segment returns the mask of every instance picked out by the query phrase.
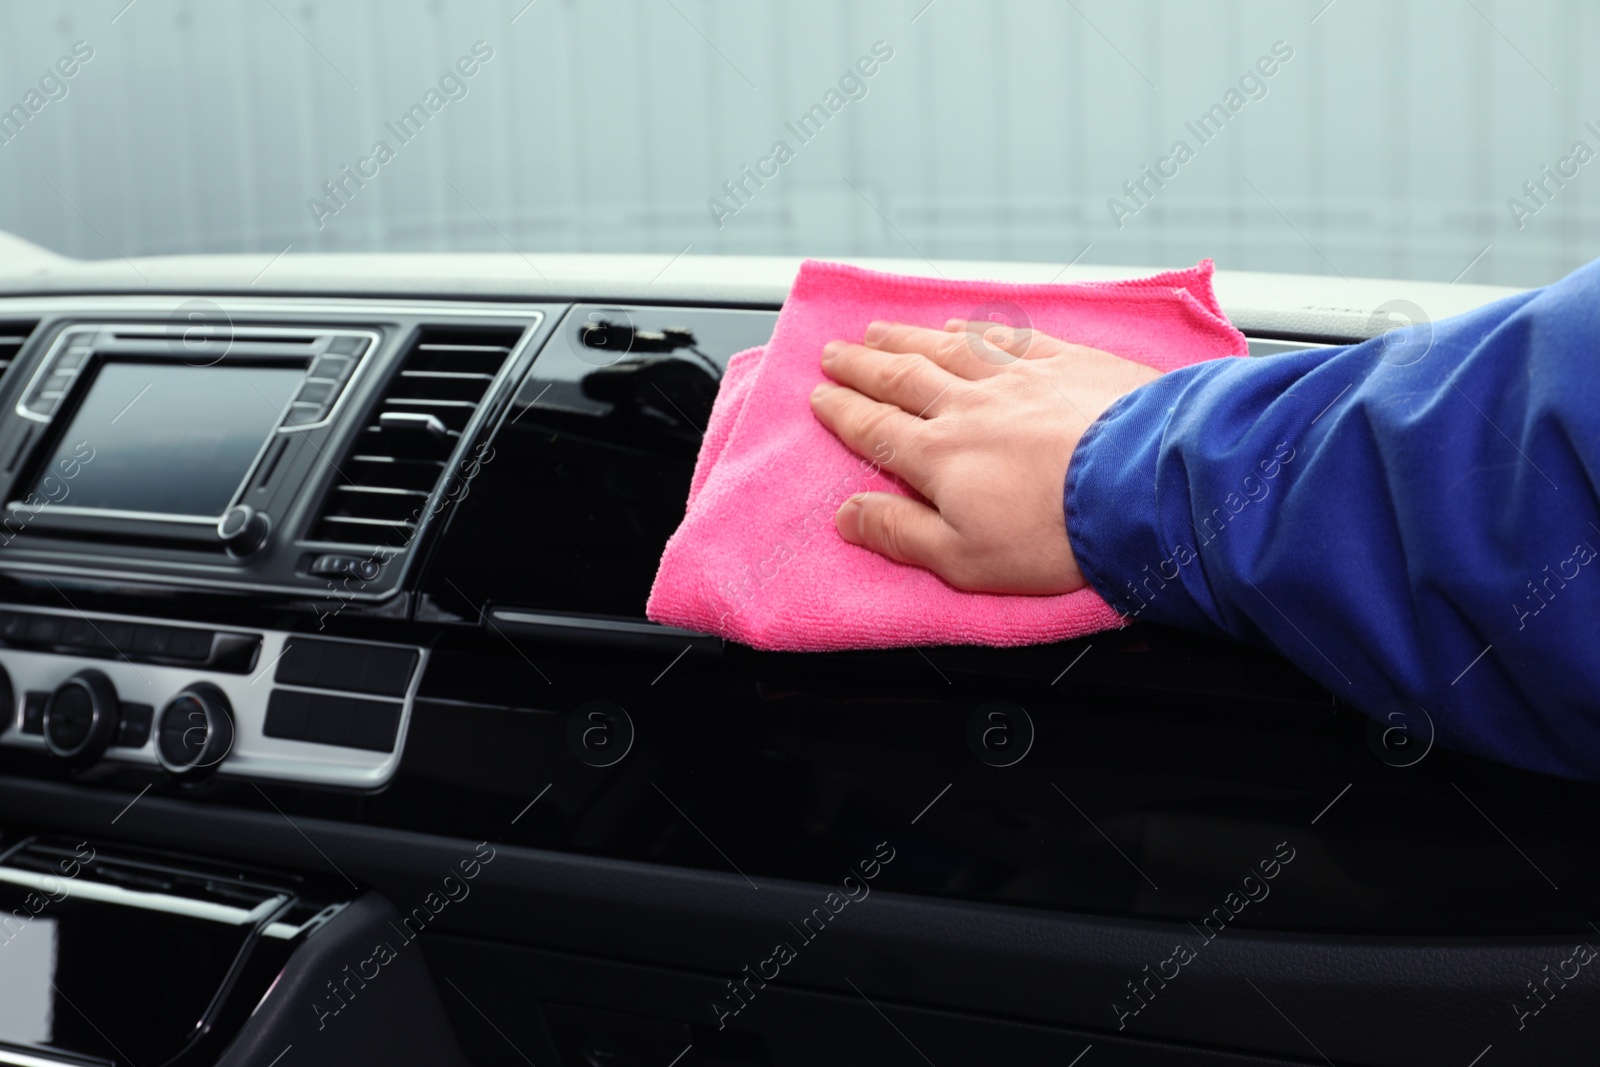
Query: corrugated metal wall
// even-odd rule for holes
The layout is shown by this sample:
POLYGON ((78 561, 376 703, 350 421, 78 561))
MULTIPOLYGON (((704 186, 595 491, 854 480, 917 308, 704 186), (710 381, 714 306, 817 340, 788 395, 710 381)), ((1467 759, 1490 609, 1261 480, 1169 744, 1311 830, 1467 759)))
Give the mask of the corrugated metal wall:
POLYGON ((553 0, 446 3, 441 0, 115 0, 47 5, 0 1, 0 110, 22 105, 27 121, 0 119, 0 227, 75 256, 98 257, 204 250, 599 250, 911 255, 1169 265, 1209 255, 1230 268, 1541 284, 1596 255, 1600 165, 1571 157, 1575 141, 1600 153, 1600 104, 1585 59, 1600 41, 1600 8, 1575 0, 1360 0, 1169 2, 1154 0, 802 0, 553 0), (406 142, 388 129, 481 40, 493 57, 440 91, 426 124, 406 142), (94 53, 71 78, 27 96, 78 40, 94 53), (839 107, 808 141, 786 127, 814 104, 839 107), (880 40, 894 54, 867 79, 839 81, 880 40), (1189 125, 1217 103, 1238 105, 1204 144, 1189 125), (734 199, 721 189, 747 166, 774 175, 734 199), (346 166, 371 175, 333 199, 322 188, 346 166), (1548 167, 1571 173, 1532 198, 1522 188, 1548 167), (1239 82, 1281 40, 1271 77, 1239 82), (381 139, 394 155, 381 165, 370 153, 381 139), (1165 171, 1164 186, 1142 176, 1144 165, 1165 171), (1193 157, 1170 155, 1181 139, 1193 157), (1138 198, 1122 185, 1143 178, 1138 198))

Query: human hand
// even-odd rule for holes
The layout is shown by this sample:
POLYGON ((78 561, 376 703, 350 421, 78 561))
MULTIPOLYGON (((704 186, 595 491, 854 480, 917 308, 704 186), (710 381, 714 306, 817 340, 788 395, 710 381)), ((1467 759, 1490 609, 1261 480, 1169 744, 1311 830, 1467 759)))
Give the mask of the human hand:
POLYGON ((810 397, 816 417, 858 455, 877 457, 889 452, 881 466, 907 482, 927 503, 891 493, 860 493, 840 506, 835 523, 843 539, 904 563, 925 567, 959 589, 996 593, 1059 594, 1085 586, 1067 537, 1062 496, 1069 460, 1083 432, 1113 401, 1161 375, 1152 367, 1032 331, 952 319, 942 331, 898 324, 872 322, 862 345, 836 340, 823 347, 822 368, 832 381, 819 384, 810 397))

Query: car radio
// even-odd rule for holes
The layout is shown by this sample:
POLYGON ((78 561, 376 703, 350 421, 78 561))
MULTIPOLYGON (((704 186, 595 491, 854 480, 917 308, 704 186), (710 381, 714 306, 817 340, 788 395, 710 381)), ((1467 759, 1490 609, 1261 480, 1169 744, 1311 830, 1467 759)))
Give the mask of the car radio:
POLYGON ((213 592, 289 594, 304 603, 379 604, 400 590, 417 541, 483 463, 483 444, 533 354, 545 308, 366 303, 254 310, 261 303, 242 300, 215 305, 194 324, 172 312, 142 321, 152 302, 121 302, 126 310, 91 320, 68 316, 42 321, 0 385, 0 573, 44 587, 62 577, 79 586, 124 589, 139 585, 213 592))

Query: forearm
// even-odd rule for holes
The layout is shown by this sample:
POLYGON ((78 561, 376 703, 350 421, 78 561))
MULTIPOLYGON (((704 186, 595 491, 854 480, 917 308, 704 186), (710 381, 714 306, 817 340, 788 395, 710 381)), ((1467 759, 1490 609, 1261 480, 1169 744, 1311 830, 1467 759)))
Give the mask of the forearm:
POLYGON ((1600 514, 1595 488, 1599 434, 1600 271, 1590 267, 1553 287, 1435 325, 1432 348, 1384 361, 1382 343, 1250 360, 1220 361, 1176 371, 1122 399, 1097 422, 1074 453, 1065 491, 1069 536, 1084 576, 1111 604, 1131 617, 1220 632, 1275 648, 1342 697, 1374 713, 1427 708, 1442 743, 1554 773, 1600 778, 1599 566, 1600 514))

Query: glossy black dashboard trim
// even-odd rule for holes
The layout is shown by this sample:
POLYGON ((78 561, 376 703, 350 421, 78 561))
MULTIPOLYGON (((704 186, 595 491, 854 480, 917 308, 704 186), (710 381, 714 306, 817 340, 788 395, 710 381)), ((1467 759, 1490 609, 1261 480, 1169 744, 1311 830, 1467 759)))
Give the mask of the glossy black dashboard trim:
MULTIPOLYGON (((1243 980, 1245 975, 1291 1019, 1317 1018, 1316 1045, 1336 1063, 1469 1062, 1487 1043, 1519 1040, 1508 1005, 1521 990, 1522 979, 1571 950, 1571 937, 1429 939, 1240 933, 1217 938, 1205 960, 1122 1034, 1307 1057, 1305 1041, 1243 980)), ((866 996, 1116 1033, 1113 999, 1126 996, 1124 981, 1142 976, 1137 961, 1155 963, 1170 955, 1176 940, 1195 937, 1189 925, 1066 915, 998 905, 949 902, 877 890, 835 935, 820 936, 784 982, 853 996, 852 981, 866 996), (907 967, 906 960, 936 960, 940 965, 907 967)), ((444 910, 436 930, 689 970, 731 979, 770 951, 774 938, 820 902, 818 885, 763 878, 756 889, 736 875, 499 845, 475 886, 478 903, 444 910)), ((115 837, 293 869, 340 872, 403 903, 421 900, 475 843, 470 840, 259 812, 223 812, 164 798, 146 797, 114 825, 115 837)), ((126 801, 120 795, 10 778, 0 793, 0 818, 69 827, 108 827, 126 801)), ((1520 1037, 1519 1052, 1590 1048, 1600 1039, 1600 989, 1576 985, 1562 994, 1566 1007, 1520 1037)))

